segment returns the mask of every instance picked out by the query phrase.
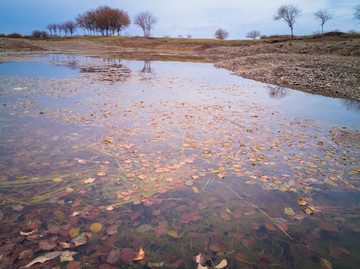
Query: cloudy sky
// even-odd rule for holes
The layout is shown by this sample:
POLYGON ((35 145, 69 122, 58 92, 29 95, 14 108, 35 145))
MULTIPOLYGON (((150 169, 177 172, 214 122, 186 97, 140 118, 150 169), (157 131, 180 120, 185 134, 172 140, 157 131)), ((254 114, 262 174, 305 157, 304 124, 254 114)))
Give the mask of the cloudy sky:
MULTIPOLYGON (((190 34, 195 38, 212 38, 219 27, 229 32, 229 39, 243 39, 250 30, 259 30, 263 35, 282 34, 289 34, 289 28, 285 22, 272 20, 277 10, 282 4, 293 4, 303 11, 293 30, 296 35, 309 35, 321 29, 320 24, 314 17, 313 13, 320 9, 326 9, 334 14, 333 19, 327 22, 324 27, 324 31, 339 30, 345 32, 352 30, 360 31, 360 22, 353 20, 354 7, 359 4, 359 0, 248 0, 0 0, 0 33, 8 34, 15 32, 28 36, 34 30, 45 30, 48 23, 62 23, 68 20, 74 19, 77 15, 100 6, 105 5, 115 8, 119 8, 127 12, 131 19, 140 11, 149 10, 159 19, 151 36, 160 37, 166 36, 177 37, 181 35, 185 37, 190 34)), ((142 30, 132 24, 122 32, 126 35, 142 35, 142 30)), ((82 34, 82 30, 76 33, 82 34)))

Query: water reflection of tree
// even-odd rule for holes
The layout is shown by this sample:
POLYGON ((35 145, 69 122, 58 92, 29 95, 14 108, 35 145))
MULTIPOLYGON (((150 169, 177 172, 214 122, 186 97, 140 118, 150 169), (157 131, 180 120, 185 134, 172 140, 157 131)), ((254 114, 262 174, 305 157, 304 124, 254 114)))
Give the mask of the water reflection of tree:
POLYGON ((351 100, 347 100, 343 99, 345 100, 341 100, 342 105, 348 110, 359 111, 360 109, 360 103, 359 101, 351 100))
POLYGON ((276 99, 281 99, 285 97, 289 94, 287 89, 283 87, 279 86, 269 86, 271 85, 267 86, 267 87, 269 91, 268 92, 270 97, 276 99))
POLYGON ((141 71, 143 73, 152 73, 153 69, 152 71, 151 65, 151 61, 147 60, 145 62, 144 60, 144 65, 141 71))

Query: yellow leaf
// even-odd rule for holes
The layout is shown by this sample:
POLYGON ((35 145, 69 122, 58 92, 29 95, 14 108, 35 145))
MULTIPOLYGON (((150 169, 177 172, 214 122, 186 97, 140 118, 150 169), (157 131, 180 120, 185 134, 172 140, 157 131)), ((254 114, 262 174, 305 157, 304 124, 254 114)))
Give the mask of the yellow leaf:
POLYGON ((178 237, 178 233, 175 231, 168 231, 168 235, 169 235, 173 237, 178 237))
POLYGON ((284 209, 284 213, 287 215, 292 216, 290 215, 295 215, 295 213, 292 208, 286 207, 284 209))
POLYGON ((314 214, 314 211, 309 208, 302 208, 302 209, 306 214, 311 215, 309 214, 314 214))
POLYGON ((56 182, 61 182, 62 180, 62 178, 58 177, 59 178, 54 178, 53 181, 56 182))
POLYGON ((210 171, 212 172, 210 173, 217 174, 221 173, 221 171, 215 170, 214 171, 210 171))
POLYGON ((195 193, 199 193, 199 191, 196 187, 192 187, 192 188, 195 193))
POLYGON ((102 176, 106 175, 106 172, 102 171, 101 171, 97 173, 98 176, 102 176))
POLYGON ((308 203, 303 199, 299 199, 298 201, 299 205, 305 205, 308 203))
POLYGON ((81 228, 71 228, 69 231, 69 236, 72 238, 74 238, 79 235, 80 229, 81 228))
POLYGON ((101 232, 102 226, 100 223, 93 223, 90 227, 90 231, 94 232, 95 233, 99 232, 100 230, 101 232))
POLYGON ((143 259, 144 259, 145 255, 145 253, 143 249, 142 248, 141 246, 137 254, 136 253, 136 257, 132 260, 135 261, 139 261, 143 259))
POLYGON ((280 185, 279 190, 285 192, 289 190, 287 187, 281 186, 280 185))
POLYGON ((280 184, 283 182, 281 180, 275 179, 272 181, 276 184, 280 184))

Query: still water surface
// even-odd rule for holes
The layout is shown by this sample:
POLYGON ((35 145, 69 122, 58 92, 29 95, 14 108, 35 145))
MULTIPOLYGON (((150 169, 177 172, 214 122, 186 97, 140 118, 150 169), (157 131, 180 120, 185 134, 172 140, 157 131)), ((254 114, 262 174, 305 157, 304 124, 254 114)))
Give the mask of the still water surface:
POLYGON ((359 206, 359 142, 339 140, 340 136, 360 129, 360 112, 358 103, 308 94, 264 84, 234 76, 227 71, 214 68, 211 64, 171 62, 149 62, 56 55, 50 55, 25 62, 0 64, 0 135, 1 250, 3 265, 13 267, 43 263, 44 267, 58 264, 65 268, 68 264, 90 268, 102 266, 128 268, 196 268, 199 259, 205 268, 226 262, 229 268, 331 268, 355 268, 359 261, 360 227, 359 206))

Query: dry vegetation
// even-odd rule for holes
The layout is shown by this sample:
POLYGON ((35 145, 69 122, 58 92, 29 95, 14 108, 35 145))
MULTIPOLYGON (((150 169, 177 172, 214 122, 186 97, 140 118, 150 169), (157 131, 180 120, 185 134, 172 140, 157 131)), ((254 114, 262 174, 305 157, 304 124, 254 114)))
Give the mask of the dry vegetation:
POLYGON ((113 57, 120 57, 138 59, 173 60, 177 58, 195 61, 213 61, 217 67, 228 69, 240 76, 264 82, 328 96, 344 98, 354 100, 360 100, 360 35, 334 32, 316 36, 291 38, 281 37, 276 37, 257 40, 226 40, 204 39, 166 38, 120 37, 101 37, 97 36, 64 38, 20 39, 0 38, 0 61, 7 61, 6 57, 14 52, 44 51, 56 53, 113 57))

